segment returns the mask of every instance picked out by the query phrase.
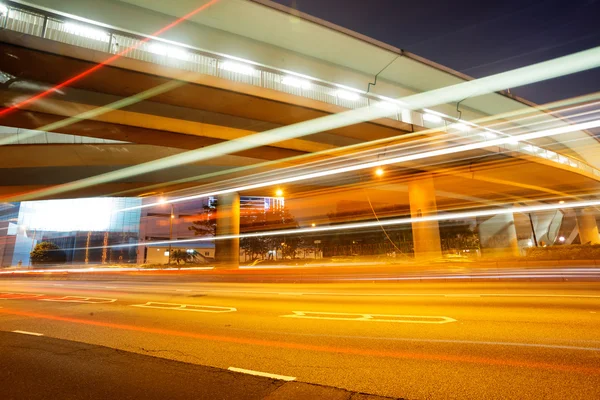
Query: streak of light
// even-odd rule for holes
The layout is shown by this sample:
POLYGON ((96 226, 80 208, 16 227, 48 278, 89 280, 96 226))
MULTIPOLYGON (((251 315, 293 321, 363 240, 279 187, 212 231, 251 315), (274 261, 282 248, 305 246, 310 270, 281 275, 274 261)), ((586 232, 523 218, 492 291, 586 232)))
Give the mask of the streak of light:
MULTIPOLYGON (((39 197, 45 197, 71 191, 168 168, 192 163, 271 144, 276 142, 343 127, 388 116, 391 111, 383 107, 364 107, 263 132, 157 160, 64 184, 23 194, 9 201, 27 200, 39 197)), ((516 87, 594 68, 600 66, 600 46, 596 48, 506 72, 406 97, 400 100, 404 109, 421 109, 436 104, 443 104, 466 98, 474 97, 512 87, 516 87)))
POLYGON ((29 131, 13 135, 4 139, 0 139, 0 145, 7 145, 21 140, 25 140, 43 133, 44 132, 50 132, 83 120, 92 119, 98 116, 139 102, 157 95, 174 89, 183 85, 186 82, 179 80, 173 80, 129 97, 109 104, 105 106, 98 107, 71 117, 43 126, 33 131, 29 131))
POLYGON ((236 336, 213 335, 201 333, 132 325, 95 320, 62 316, 32 312, 6 309, 0 309, 0 313, 6 315, 13 315, 30 318, 106 328, 126 331, 139 332, 151 335, 159 335, 188 338, 199 340, 274 348, 359 356, 448 362, 519 367, 594 375, 600 375, 600 368, 575 365, 543 362, 527 360, 501 359, 497 358, 442 354, 423 353, 403 351, 380 350, 364 348, 332 346, 249 338, 236 336))
MULTIPOLYGON (((379 228, 383 226, 396 226, 416 223, 449 220, 457 220, 480 217, 519 213, 524 214, 540 211, 549 211, 570 208, 580 208, 600 206, 600 200, 590 200, 588 201, 580 201, 561 204, 556 203, 548 204, 538 204, 530 206, 517 206, 501 208, 495 208, 464 212, 453 212, 417 217, 397 218, 385 220, 360 222, 335 225, 275 230, 229 235, 199 237, 191 239, 184 239, 147 242, 147 244, 158 245, 165 245, 179 243, 201 242, 258 237, 290 235, 311 234, 319 232, 328 232, 372 228, 379 228)), ((111 248, 139 247, 139 243, 126 243, 113 245, 63 249, 66 250, 77 250, 111 248)))
MULTIPOLYGON (((352 150, 383 145, 398 140, 406 140, 413 137, 426 135, 433 132, 439 131, 439 127, 423 131, 415 132, 341 147, 324 150, 318 152, 306 154, 244 166, 203 174, 171 181, 167 184, 174 185, 197 181, 252 170, 257 170, 263 168, 299 161, 309 158, 314 158, 331 155, 334 156, 338 153, 347 153, 352 150)), ((581 105, 570 106, 579 102, 594 101, 600 96, 600 92, 596 94, 578 97, 574 99, 568 99, 546 104, 542 109, 549 114, 553 114, 555 111, 547 111, 554 108, 567 107, 560 110, 561 112, 574 110, 597 104, 595 103, 588 103, 581 105)), ((484 117, 474 121, 477 123, 488 122, 493 118, 498 120, 533 112, 538 112, 542 106, 533 110, 529 107, 491 117, 484 117)), ((164 187, 166 185, 160 182, 159 184, 149 185, 142 188, 131 189, 112 193, 113 197, 143 190, 151 190, 164 187)), ((560 143, 545 144, 546 149, 552 146, 560 146, 560 143)), ((306 164, 300 167, 296 166, 292 167, 297 170, 298 168, 307 169, 306 164)), ((363 153, 369 151, 382 151, 379 149, 372 150, 363 150, 363 153)), ((189 191, 193 188, 188 188, 176 191, 189 191)), ((567 142, 572 142, 583 139, 574 139, 567 142)), ((245 176, 236 180, 248 179, 245 176)), ((497 124, 499 125, 507 122, 502 122, 497 124)), ((487 125, 484 129, 490 129, 487 125)), ((228 181, 235 181, 235 178, 228 181)), ((352 158, 356 157, 353 153, 352 158)), ((260 173, 264 175, 268 173, 260 173)))
MULTIPOLYGON (((596 128, 600 126, 600 120, 596 120, 588 122, 519 135, 463 145, 418 153, 365 163, 314 172, 302 175, 293 176, 270 181, 251 184, 212 192, 166 200, 169 203, 173 203, 237 192, 277 185, 302 181, 307 180, 378 167, 446 155, 454 154, 487 147, 500 145, 508 143, 512 140, 524 141, 563 134, 584 129, 596 128)), ((161 204, 156 202, 135 207, 125 208, 115 212, 151 207, 161 204)))
POLYGON ((0 111, 0 117, 1 117, 25 105, 40 99, 87 76, 134 50, 152 38, 160 35, 202 11, 217 3, 220 0, 210 0, 210 1, 181 17, 155 32, 149 36, 143 39, 137 44, 126 49, 116 54, 96 65, 60 83, 49 89, 48 89, 0 111))

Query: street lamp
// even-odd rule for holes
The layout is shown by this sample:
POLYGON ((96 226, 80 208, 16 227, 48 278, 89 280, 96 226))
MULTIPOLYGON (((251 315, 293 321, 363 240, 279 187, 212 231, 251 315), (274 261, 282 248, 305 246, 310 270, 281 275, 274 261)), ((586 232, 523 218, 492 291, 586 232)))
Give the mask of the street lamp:
MULTIPOLYGON (((169 229, 169 237, 168 258, 168 263, 170 266, 171 260, 172 245, 171 243, 172 239, 173 219, 175 218, 174 213, 174 208, 173 203, 169 203, 170 207, 169 229)), ((168 203, 167 199, 164 197, 159 197, 158 199, 158 203, 160 204, 164 204, 168 203)))
POLYGON ((170 266, 172 254, 171 256, 172 250, 172 231, 173 227, 174 211, 173 205, 171 202, 170 207, 169 230, 169 245, 168 266, 169 264, 170 266))
POLYGON ((282 197, 283 195, 283 191, 281 189, 277 189, 276 192, 276 197, 282 197))
POLYGON ((382 176, 384 174, 384 170, 381 168, 377 168, 375 172, 376 175, 378 176, 382 176))

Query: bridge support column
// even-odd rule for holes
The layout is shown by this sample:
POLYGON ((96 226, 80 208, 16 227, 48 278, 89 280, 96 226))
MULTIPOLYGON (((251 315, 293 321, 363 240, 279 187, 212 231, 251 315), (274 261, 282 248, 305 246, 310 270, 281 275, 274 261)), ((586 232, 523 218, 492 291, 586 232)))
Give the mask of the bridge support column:
POLYGON ((591 243, 592 244, 600 244, 600 237, 594 209, 588 208, 583 208, 585 209, 576 210, 576 217, 577 225, 579 232, 580 240, 581 244, 591 243))
MULTIPOLYGON (((412 222, 413 241, 415 258, 418 261, 425 261, 441 257, 442 253, 438 221, 430 221, 426 222, 412 222)), ((408 186, 411 217, 416 218, 433 215, 437 215, 437 207, 435 190, 432 176, 428 176, 418 180, 411 181, 408 186)))
POLYGON ((520 256, 520 252, 513 213, 506 214, 500 214, 490 217, 483 217, 477 218, 478 231, 483 255, 520 256))
MULTIPOLYGON (((240 229, 240 198, 238 193, 230 193, 218 197, 217 201, 216 224, 216 233, 217 237, 227 235, 239 235, 240 229)), ((215 260, 223 266, 239 266, 239 238, 234 238, 230 239, 215 240, 215 260)))

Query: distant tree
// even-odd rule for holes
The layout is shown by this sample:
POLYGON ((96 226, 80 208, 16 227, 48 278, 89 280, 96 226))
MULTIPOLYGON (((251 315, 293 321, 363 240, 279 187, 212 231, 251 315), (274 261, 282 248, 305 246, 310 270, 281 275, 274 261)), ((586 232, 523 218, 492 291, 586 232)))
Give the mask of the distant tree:
POLYGON ((245 254, 250 255, 250 259, 264 258, 268 251, 274 248, 268 244, 270 243, 262 237, 247 237, 240 240, 240 247, 244 250, 245 254))
POLYGON ((190 254, 185 251, 186 250, 177 249, 172 251, 171 256, 171 260, 175 261, 177 265, 178 264, 187 262, 190 258, 190 254))
POLYGON ((472 228, 468 221, 460 220, 450 220, 439 223, 440 237, 442 243, 442 247, 447 248, 479 248, 480 244, 478 233, 476 229, 472 228))
POLYGON ((198 219, 192 222, 192 225, 188 227, 189 230, 194 232, 195 236, 216 236, 216 202, 209 205, 205 205, 203 208, 203 212, 200 214, 198 219))
POLYGON ((51 242, 41 242, 36 245, 34 249, 30 254, 31 264, 52 264, 65 263, 67 258, 66 253, 62 250, 55 244, 51 242))
MULTIPOLYGON (((290 229, 298 227, 298 223, 288 209, 284 208, 264 210, 256 210, 242 213, 240 217, 240 229, 241 233, 250 232, 271 231, 285 229, 290 229)), ((289 257, 293 258, 298 247, 302 242, 301 238, 290 235, 282 236, 276 235, 274 236, 266 236, 248 237, 240 239, 240 247, 252 258, 265 258, 269 251, 281 250, 284 257, 289 257), (285 246, 281 244, 285 242, 285 246)), ((205 206, 203 211, 189 228, 197 236, 216 236, 217 220, 217 214, 216 205, 213 201, 210 206, 205 206)))

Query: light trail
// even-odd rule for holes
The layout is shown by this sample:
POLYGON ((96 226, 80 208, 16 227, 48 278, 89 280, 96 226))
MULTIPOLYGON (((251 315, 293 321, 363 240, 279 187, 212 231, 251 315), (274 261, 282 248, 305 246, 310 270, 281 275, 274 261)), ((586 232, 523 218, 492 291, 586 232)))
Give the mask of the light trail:
MULTIPOLYGON (((324 131, 331 130, 387 116, 395 112, 386 107, 373 106, 361 108, 327 116, 255 134, 180 154, 68 183, 12 197, 7 201, 19 201, 50 196, 112 181, 140 175, 150 172, 210 159, 220 156, 324 131)), ((600 66, 600 46, 596 48, 510 71, 406 97, 399 100, 399 105, 405 109, 421 109, 437 104, 443 104, 488 93, 541 81, 594 68, 600 66)))
MULTIPOLYGON (((389 153, 390 148, 401 146, 405 143, 387 145, 385 144, 399 140, 405 141, 416 136, 421 136, 441 131, 445 128, 432 128, 424 131, 415 132, 331 149, 275 160, 262 162, 248 166, 237 167, 171 181, 167 184, 175 185, 247 171, 296 162, 309 158, 316 158, 331 155, 337 158, 351 158, 356 159, 357 154, 364 154, 383 150, 376 148, 363 150, 359 153, 349 153, 353 150, 368 147, 373 147, 378 145, 385 146, 384 152, 389 153)), ((503 135, 507 135, 506 130, 516 129, 517 127, 507 127, 502 133, 489 127, 507 124, 526 119, 543 117, 544 115, 525 116, 516 120, 502 121, 496 124, 483 127, 477 124, 491 121, 491 119, 499 120, 540 110, 527 107, 516 111, 501 114, 491 117, 485 117, 470 122, 475 124, 477 128, 494 132, 503 135)), ((596 99, 600 96, 600 92, 595 94, 579 97, 575 99, 568 99, 546 104, 543 110, 550 110, 562 106, 561 112, 577 110, 599 104, 596 99), (585 101, 589 103, 577 104, 585 101)), ((257 173, 263 177, 270 175, 281 174, 292 169, 296 172, 300 169, 307 169, 317 165, 327 165, 333 162, 318 160, 300 166, 296 165, 272 171, 257 173)), ((164 187, 163 183, 112 193, 110 196, 116 196, 143 191, 147 192, 164 187)), ((246 176, 238 177, 219 182, 220 185, 226 183, 233 185, 238 181, 247 180, 246 176)), ((546 144, 543 148, 548 149, 566 142, 571 143, 578 140, 584 140, 580 138, 551 144, 546 144)), ((175 190, 169 193, 171 197, 175 197, 177 192, 188 192, 199 189, 199 187, 175 190)), ((454 136, 447 133, 440 137, 434 137, 423 139, 427 142, 433 140, 446 140, 443 136, 454 136)), ((453 118, 443 114, 427 110, 429 112, 440 114, 447 118, 453 118)), ((532 125, 520 125, 519 128, 526 128, 532 125)), ((549 114, 554 114, 556 111, 545 111, 549 114)), ((413 149, 412 143, 407 149, 413 149)), ((550 122, 563 121, 554 119, 550 122)), ((202 187, 210 187, 211 183, 202 187)), ((415 142, 423 140, 418 138, 415 142)), ((569 118, 574 117, 569 114, 569 118)), ((257 174, 252 175, 256 178, 257 174)))
POLYGON ((209 341, 220 343, 231 343, 241 345, 260 346, 267 349, 282 349, 317 352, 340 355, 387 358, 415 360, 440 361, 453 363, 457 362, 476 365, 487 365, 522 368, 540 369, 561 372, 577 373, 594 376, 600 376, 600 368, 562 363, 551 363, 528 360, 519 360, 445 354, 435 354, 419 352, 368 349, 323 345, 316 345, 304 343, 272 340, 237 336, 227 336, 160 328, 110 322, 96 319, 86 319, 34 312, 15 310, 6 308, 0 310, 1 315, 14 316, 86 326, 101 327, 101 328, 142 333, 148 335, 160 335, 209 341))
POLYGON ((393 164, 399 164, 404 162, 420 160, 433 157, 455 154, 457 153, 510 143, 514 141, 524 141, 557 135, 580 130, 600 127, 600 119, 584 123, 519 135, 463 145, 407 155, 378 161, 348 166, 301 175, 225 189, 206 193, 167 200, 161 203, 157 202, 134 207, 125 208, 114 212, 120 212, 151 207, 167 203, 176 203, 196 199, 209 197, 278 185, 302 181, 372 168, 393 164))
POLYGON ((371 228, 379 228, 383 226, 396 226, 417 223, 450 220, 458 220, 462 219, 519 213, 524 214, 541 211, 551 211, 561 209, 595 207, 600 206, 600 200, 588 200, 590 201, 567 202, 560 204, 539 204, 531 206, 517 206, 502 208, 485 209, 476 211, 462 212, 455 212, 418 217, 397 218, 385 220, 350 223, 335 225, 265 231, 231 235, 209 236, 190 239, 169 240, 140 243, 129 243, 105 246, 84 247, 64 249, 70 251, 75 250, 136 247, 143 245, 164 245, 180 243, 206 242, 224 240, 287 235, 313 234, 318 233, 371 228))
POLYGON ((150 41, 152 36, 157 37, 186 20, 204 10, 215 4, 221 0, 210 0, 210 1, 181 17, 155 32, 149 36, 143 39, 137 44, 126 49, 116 54, 96 65, 86 70, 81 73, 62 82, 49 89, 48 89, 0 111, 0 118, 18 109, 27 104, 31 103, 44 97, 87 76, 134 50, 146 42, 150 41))
POLYGON ((0 140, 0 146, 14 143, 20 140, 24 140, 38 135, 42 132, 52 131, 86 119, 92 119, 98 116, 139 102, 157 95, 174 89, 183 85, 186 82, 179 80, 173 80, 124 99, 119 100, 105 106, 98 107, 71 117, 43 126, 34 131, 29 131, 24 133, 16 134, 7 138, 0 140))

